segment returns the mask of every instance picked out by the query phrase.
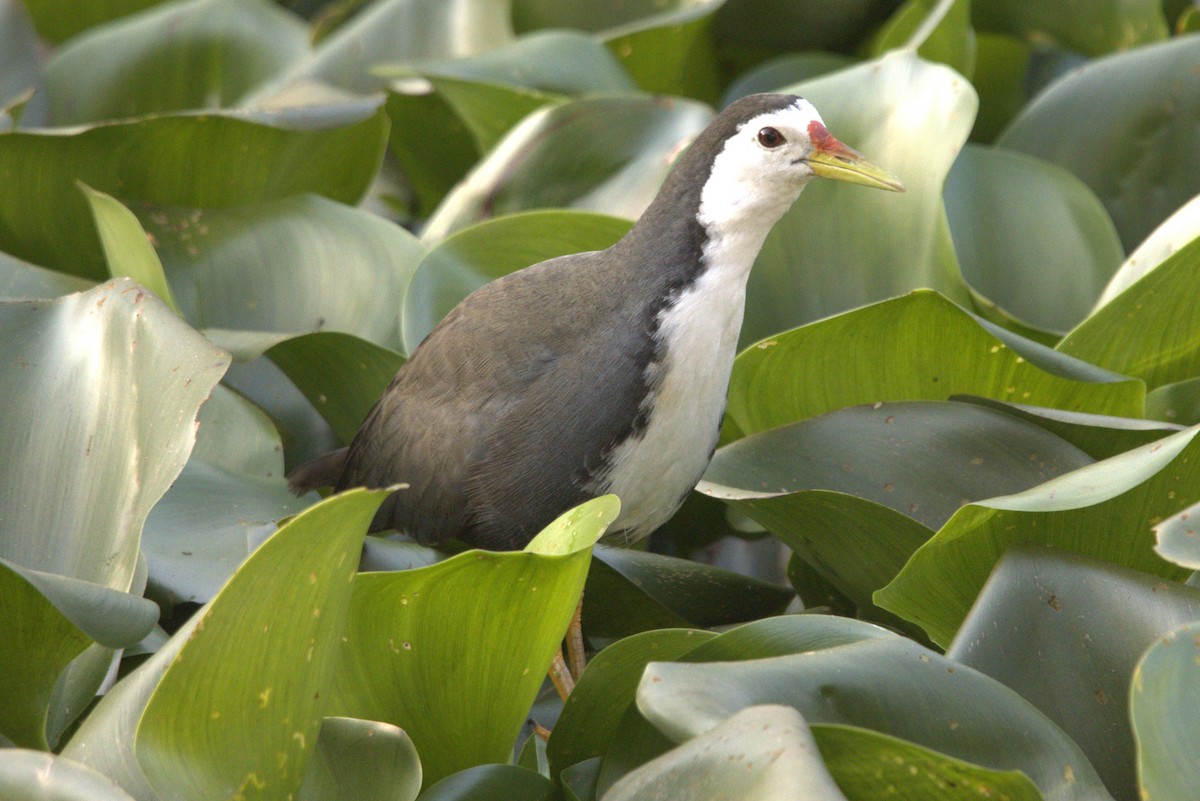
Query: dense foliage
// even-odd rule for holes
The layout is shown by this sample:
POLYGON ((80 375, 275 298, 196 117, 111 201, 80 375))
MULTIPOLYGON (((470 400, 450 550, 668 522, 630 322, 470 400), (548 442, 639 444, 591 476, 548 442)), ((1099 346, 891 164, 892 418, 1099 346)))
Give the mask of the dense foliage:
POLYGON ((0 0, 0 744, 0 796, 7 799, 602 799, 1194 799, 1200 786, 1200 536, 1200 198, 1200 12, 1185 0, 639 0, 291 0, 0 0), (556 254, 601 248, 618 239, 653 195, 674 157, 729 99, 758 90, 790 90, 813 100, 833 132, 905 181, 904 196, 816 182, 773 231, 753 271, 722 441, 703 484, 646 552, 594 545, 618 507, 602 497, 564 516, 521 553, 438 552, 395 537, 363 536, 381 492, 292 498, 284 470, 347 439, 406 355, 456 301, 487 280, 556 254), (582 591, 591 662, 565 706, 545 696, 543 676, 582 591), (707 565, 703 550, 736 537, 790 550, 786 586, 707 565), (554 730, 547 743, 528 734, 530 717, 554 730), (781 615, 798 592, 806 611, 781 615))

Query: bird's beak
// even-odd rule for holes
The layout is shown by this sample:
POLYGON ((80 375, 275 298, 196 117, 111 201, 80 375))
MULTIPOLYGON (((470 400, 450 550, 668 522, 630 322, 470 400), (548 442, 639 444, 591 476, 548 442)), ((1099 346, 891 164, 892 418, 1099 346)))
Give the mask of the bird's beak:
POLYGON ((814 148, 807 159, 815 175, 885 190, 901 192, 905 191, 904 185, 895 177, 834 137, 820 122, 813 121, 809 127, 809 135, 814 148))

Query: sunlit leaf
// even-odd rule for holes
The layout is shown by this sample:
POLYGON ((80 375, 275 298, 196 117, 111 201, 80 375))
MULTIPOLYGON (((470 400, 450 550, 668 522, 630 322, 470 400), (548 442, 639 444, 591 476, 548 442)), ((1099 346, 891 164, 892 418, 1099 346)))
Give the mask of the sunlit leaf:
POLYGON ((106 777, 66 758, 39 751, 6 748, 0 751, 0 792, 7 801, 133 801, 132 797, 106 777))

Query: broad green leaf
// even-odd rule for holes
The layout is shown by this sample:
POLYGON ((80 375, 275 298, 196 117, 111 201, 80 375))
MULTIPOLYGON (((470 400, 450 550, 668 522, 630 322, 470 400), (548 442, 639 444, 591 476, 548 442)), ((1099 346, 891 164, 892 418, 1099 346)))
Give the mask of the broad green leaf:
POLYGON ((573 515, 577 528, 551 525, 558 531, 549 538, 573 541, 578 549, 561 556, 527 552, 494 553, 471 550, 429 567, 393 573, 362 573, 355 579, 349 626, 346 632, 329 713, 385 721, 402 727, 420 752, 427 785, 474 764, 508 761, 515 740, 577 604, 590 559, 590 547, 617 514, 616 500, 610 496, 589 502, 573 515))
POLYGON ((393 124, 390 130, 390 153, 399 166, 408 186, 408 194, 404 199, 409 214, 416 218, 427 218, 450 191, 467 173, 481 155, 474 136, 445 97, 433 91, 432 84, 423 78, 391 81, 388 86, 386 111, 393 124))
POLYGON ((349 334, 334 332, 317 332, 285 340, 266 351, 266 356, 276 363, 325 418, 343 443, 351 441, 369 411, 387 387, 405 360, 400 354, 349 334))
POLYGON ((1146 418, 1182 425, 1194 425, 1200 422, 1200 378, 1193 378, 1162 385, 1148 393, 1146 399, 1146 418))
POLYGON ((465 769, 440 780, 420 795, 418 801, 490 801, 502 798, 508 801, 554 801, 556 795, 554 786, 548 779, 533 771, 515 765, 499 764, 488 764, 465 769))
POLYGON ((566 97, 523 87, 467 80, 446 76, 430 76, 426 79, 447 102, 473 136, 477 151, 481 153, 489 151, 522 119, 541 107, 566 102, 566 97))
MULTIPOLYGON (((1200 179, 1200 138, 1193 123, 1200 113, 1200 82, 1194 81, 1194 70, 1200 67, 1200 36, 1192 34, 1096 60, 1067 74, 1038 95, 999 138, 996 144, 1048 160, 1069 170, 1091 187, 1108 209, 1127 251, 1133 249, 1166 218, 1196 194, 1200 179)), ((1038 1, 1037 7, 1052 7, 1038 1)))
POLYGON ((1197 195, 1177 210, 1151 233, 1124 262, 1105 287, 1096 304, 1098 308, 1104 306, 1157 267, 1180 249, 1184 247, 1200 236, 1200 195, 1197 195))
POLYGON ((1200 504, 1195 504, 1165 519, 1154 528, 1156 539, 1155 551, 1164 559, 1192 570, 1200 570, 1200 538, 1195 518, 1200 515, 1200 504))
POLYGON ((71 275, 37 266, 0 252, 0 300, 27 300, 48 299, 76 292, 86 291, 94 286, 94 282, 71 275))
POLYGON ((1174 580, 1183 580, 1187 571, 1163 561, 1153 550, 1152 526, 1200 499, 1200 443, 1193 441, 1199 429, 1191 428, 1065 475, 1018 494, 981 501, 963 507, 921 548, 888 586, 875 593, 875 603, 923 627, 934 642, 945 645, 952 639, 977 597, 994 565, 1009 545, 1021 541, 1044 544, 1174 580))
POLYGON ((901 51, 788 88, 813 102, 834 135, 898 177, 907 189, 903 194, 873 190, 836 181, 814 181, 768 235, 748 282, 747 311, 741 337, 743 345, 812 320, 919 288, 931 288, 966 302, 966 289, 958 273, 945 229, 942 189, 947 174, 970 129, 978 102, 970 85, 948 67, 923 61, 912 51, 901 51))
POLYGON ((597 546, 584 597, 584 630, 590 636, 619 637, 654 628, 690 626, 708 627, 738 623, 782 612, 794 596, 790 589, 695 561, 629 549, 597 546))
POLYGON ((1200 713, 1195 687, 1200 677, 1200 624, 1193 623, 1174 630, 1152 645, 1141 658, 1133 675, 1130 705, 1131 718, 1137 742, 1137 763, 1140 797, 1152 799, 1188 798, 1200 784, 1200 764, 1194 759, 1197 730, 1200 713))
POLYGON ((332 799, 370 799, 374 801, 414 801, 419 793, 421 782, 421 763, 415 748, 403 730, 385 723, 348 718, 326 717, 321 723, 318 739, 297 797, 298 801, 328 801, 332 799))
POLYGON ((589 758, 603 756, 620 732, 619 723, 626 710, 634 700, 637 686, 646 665, 652 661, 672 661, 691 651, 698 645, 718 635, 706 631, 691 629, 655 629, 621 639, 600 651, 590 662, 566 701, 547 746, 547 754, 551 762, 552 775, 557 775, 567 767, 589 758))
POLYGON ((980 29, 1026 39, 1035 42, 1051 42, 1094 56, 1117 50, 1125 50, 1166 38, 1168 31, 1160 3, 1155 0, 1093 0, 1087 4, 1049 3, 1038 0, 972 0, 972 21, 980 29))
POLYGON ((101 278, 107 273, 88 205, 76 186, 76 180, 128 202, 199 208, 236 206, 313 191, 349 204, 358 201, 377 172, 385 144, 388 122, 377 101, 357 101, 316 113, 240 113, 172 115, 78 129, 0 133, 0 174, 7 177, 0 185, 0 248, 17 257, 86 277, 101 278))
POLYGON ((1039 426, 1072 444, 1096 460, 1108 458, 1154 441, 1181 430, 1181 426, 1136 418, 1127 418, 1068 411, 1010 403, 971 396, 954 396, 952 400, 976 404, 1003 412, 1039 426))
POLYGON ((8 344, 6 361, 0 365, 0 401, 9 423, 0 439, 0 460, 8 467, 0 475, 0 508, 5 510, 0 539, 0 556, 20 565, 124 590, 131 586, 144 517, 180 472, 194 443, 196 411, 228 365, 228 358, 172 314, 167 307, 129 279, 116 279, 87 292, 49 301, 0 304, 0 339, 8 344), (39 424, 51 410, 56 420, 53 426, 39 424))
POLYGON ((1046 799, 1112 799, 1084 755, 1067 735, 1034 707, 1003 684, 899 636, 868 639, 800 654, 732 663, 650 663, 638 689, 638 707, 650 722, 676 741, 711 731, 738 712, 761 704, 781 704, 795 708, 812 727, 821 724, 848 725, 871 729, 992 770, 1020 770, 1034 782, 1046 799))
POLYGON ((40 82, 40 68, 37 35, 24 6, 15 0, 6 0, 0 4, 0 109, 7 108, 9 104, 24 96, 28 91, 40 82))
POLYGON ((406 286, 424 251, 413 235, 393 223, 317 195, 301 195, 242 207, 202 209, 194 208, 141 207, 136 209, 151 236, 186 317, 200 328, 299 333, 340 330, 395 349, 399 344, 399 314, 406 286))
POLYGON ((602 759, 597 757, 574 764, 563 770, 561 774, 561 785, 567 801, 596 801, 597 785, 602 759))
POLYGON ((614 243, 630 229, 628 220, 584 212, 563 210, 559 211, 537 211, 511 215, 477 224, 452 235, 432 248, 420 262, 405 293, 402 323, 403 338, 406 350, 411 353, 443 317, 465 297, 491 280, 547 259, 572 253, 605 249, 614 243))
POLYGON ((1028 101, 1031 90, 1027 79, 1034 48, 1028 43, 1006 35, 978 32, 976 36, 976 69, 971 79, 980 99, 979 109, 971 135, 971 142, 991 143, 1019 112, 1028 101))
POLYGON ((73 737, 64 753, 112 777, 136 797, 231 797, 240 792, 266 799, 293 797, 300 785, 306 761, 316 742, 331 674, 348 615, 357 556, 368 525, 386 492, 353 490, 313 506, 288 522, 244 563, 217 596, 178 631, 164 647, 106 695, 73 737))
MULTIPOLYGON (((655 2, 650 6, 655 13, 641 19, 607 28, 600 36, 629 72, 643 91, 659 94, 676 94, 712 102, 718 97, 721 79, 710 33, 714 14, 726 0, 672 0, 668 2, 655 2)), ((597 6, 584 0, 579 0, 575 5, 608 10, 612 7, 597 6)))
POLYGON ((490 0, 374 0, 361 12, 321 41, 314 52, 257 93, 252 102, 268 97, 291 84, 317 81, 361 93, 379 90, 385 81, 372 71, 380 64, 400 62, 408 63, 441 58, 471 56, 509 42, 513 38, 508 1, 490 0))
POLYGON ((906 798, 928 801, 986 798, 1003 798, 1012 801, 1042 801, 1043 797, 1034 784, 1018 770, 992 770, 958 760, 900 739, 859 727, 835 725, 814 725, 811 730, 829 772, 849 797, 859 801, 906 798))
POLYGON ((846 52, 853 50, 866 36, 885 22, 897 3, 881 3, 876 0, 839 0, 837 13, 830 13, 830 7, 821 3, 799 2, 792 0, 727 0, 716 13, 712 33, 723 61, 750 67, 772 56, 803 51, 823 51, 846 52))
POLYGON ((946 64, 969 79, 973 76, 976 58, 976 43, 970 17, 971 7, 970 0, 954 0, 949 5, 939 0, 906 0, 892 15, 869 44, 872 56, 879 56, 889 50, 910 47, 914 47, 920 57, 928 61, 946 64))
POLYGON ((624 95, 581 99, 537 110, 512 129, 446 198, 428 222, 421 238, 430 245, 473 223, 514 212, 546 207, 573 208, 633 219, 640 215, 656 194, 674 156, 711 121, 711 110, 697 102, 659 97, 624 95))
POLYGON ((1143 379, 1150 389, 1200 376, 1200 313, 1192 299, 1200 289, 1200 237, 1160 264, 1073 329, 1058 346, 1059 351, 1121 373, 1143 379))
POLYGON ((1142 413, 1144 391, 1139 381, 1126 380, 1029 342, 979 323, 974 317, 936 293, 921 291, 849 312, 758 342, 738 355, 732 371, 724 441, 852 405, 894 400, 943 400, 954 394, 969 393, 1003 400, 1077 411, 1135 417, 1142 413))
POLYGON ((108 268, 109 274, 113 277, 125 276, 131 278, 153 293, 176 313, 180 313, 158 257, 136 216, 118 200, 110 195, 94 190, 81 183, 80 188, 89 204, 108 268))
POLYGON ((83 4, 72 4, 65 6, 56 0, 23 0, 37 28, 39 35, 54 43, 60 43, 85 30, 137 12, 163 2, 163 0, 96 0, 83 4))
POLYGON ((133 801, 132 797, 106 777, 66 758, 43 752, 8 748, 0 751, 0 794, 8 801, 133 801))
POLYGON ((852 58, 838 54, 818 52, 783 55, 770 60, 737 77, 725 90, 722 105, 727 105, 740 97, 759 92, 774 92, 781 88, 846 68, 855 63, 852 58))
POLYGON ((1060 167, 1024 155, 995 148, 968 145, 956 160, 945 185, 946 208, 960 269, 972 288, 1024 323, 1062 334, 1086 317, 1107 282, 1121 263, 1124 254, 1117 233, 1102 204, 1085 184, 1060 167))
POLYGON ((1129 683, 1137 660, 1145 648, 1173 627, 1200 617, 1200 590, 1082 556, 1025 544, 1008 550, 996 567, 946 655, 1003 682, 1057 723, 1084 751, 1110 791, 1119 798, 1137 797, 1133 741, 1129 718, 1129 683), (1019 651, 1028 658, 1012 658, 1019 651))
POLYGON ((627 774, 604 795, 606 801, 650 801, 686 798, 696 801, 728 801, 751 798, 761 801, 781 801, 801 798, 816 801, 847 801, 826 767, 812 734, 799 712, 788 706, 762 705, 742 709, 712 728, 699 734, 675 749, 627 774))
POLYGON ((45 82, 49 103, 49 122, 54 125, 67 125, 177 110, 228 107, 256 86, 308 53, 306 30, 298 18, 266 0, 179 0, 165 3, 78 36, 55 51, 45 66, 45 82))

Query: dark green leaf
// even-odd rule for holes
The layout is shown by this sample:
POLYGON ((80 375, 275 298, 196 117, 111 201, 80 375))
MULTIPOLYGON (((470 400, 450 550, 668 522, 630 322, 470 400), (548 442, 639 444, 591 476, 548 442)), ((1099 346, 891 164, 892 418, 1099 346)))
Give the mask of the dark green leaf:
POLYGON ((1134 674, 1130 703, 1132 721, 1137 741, 1137 761, 1140 798, 1187 798, 1200 783, 1200 766, 1193 757, 1196 740, 1196 729, 1200 716, 1195 689, 1200 678, 1200 624, 1193 623, 1169 633, 1150 647, 1140 661, 1134 674))
POLYGON ((415 801, 421 787, 421 766, 419 757, 410 739, 402 730, 388 724, 349 718, 326 717, 321 724, 318 740, 297 797, 298 801, 329 801, 333 799, 369 799, 373 801, 415 801))
POLYGON ((508 801, 555 801, 555 788, 550 781, 536 772, 518 766, 499 764, 490 764, 465 769, 440 780, 420 795, 418 801, 489 801, 502 798, 508 801))
POLYGON ((1054 42, 1090 55, 1100 55, 1116 50, 1124 50, 1166 38, 1168 31, 1160 3, 1155 0, 1096 0, 1080 6, 1033 0, 974 0, 972 4, 972 19, 975 25, 984 30, 1003 33, 1036 42, 1054 42))

